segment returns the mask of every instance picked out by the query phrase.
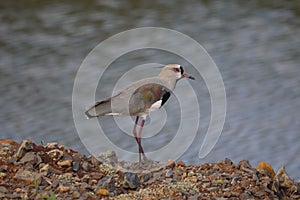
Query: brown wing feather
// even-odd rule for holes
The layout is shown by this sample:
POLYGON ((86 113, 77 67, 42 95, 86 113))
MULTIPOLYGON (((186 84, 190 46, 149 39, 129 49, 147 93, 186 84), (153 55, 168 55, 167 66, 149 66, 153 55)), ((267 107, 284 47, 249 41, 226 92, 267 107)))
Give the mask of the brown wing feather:
POLYGON ((166 102, 170 95, 165 95, 166 93, 170 94, 170 91, 162 85, 158 84, 150 83, 152 84, 147 84, 140 87, 134 92, 130 99, 130 113, 133 115, 147 111, 154 103, 160 100, 163 100, 162 105, 166 102))

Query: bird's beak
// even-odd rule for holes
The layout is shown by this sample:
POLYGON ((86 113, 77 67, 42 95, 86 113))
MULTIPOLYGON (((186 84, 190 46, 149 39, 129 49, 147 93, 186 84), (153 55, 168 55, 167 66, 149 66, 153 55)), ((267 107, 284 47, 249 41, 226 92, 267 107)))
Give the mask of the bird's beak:
POLYGON ((184 71, 182 75, 184 78, 188 78, 194 80, 195 80, 195 77, 192 76, 185 72, 184 71))

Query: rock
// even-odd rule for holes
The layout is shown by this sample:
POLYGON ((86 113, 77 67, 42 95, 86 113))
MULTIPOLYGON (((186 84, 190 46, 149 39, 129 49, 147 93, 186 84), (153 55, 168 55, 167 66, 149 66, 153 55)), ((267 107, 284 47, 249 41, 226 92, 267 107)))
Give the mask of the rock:
POLYGON ((285 197, 287 193, 287 192, 292 193, 297 193, 298 189, 297 185, 295 184, 291 178, 290 178, 285 170, 285 166, 282 166, 277 172, 274 178, 272 189, 279 197, 285 197))
POLYGON ((179 161, 174 164, 177 166, 185 167, 185 163, 183 161, 179 161))
POLYGON ((82 162, 78 159, 77 161, 77 159, 73 161, 72 164, 72 170, 75 172, 79 171, 80 167, 80 162, 82 162))
POLYGON ((87 160, 89 162, 93 165, 95 166, 99 166, 101 163, 97 158, 93 156, 89 156, 87 160))
POLYGON ((172 177, 173 175, 173 171, 171 169, 167 169, 165 176, 168 178, 172 177))
POLYGON ((0 193, 7 193, 9 191, 5 188, 7 187, 1 186, 0 187, 0 193))
POLYGON ((61 193, 65 192, 69 192, 70 191, 70 187, 68 186, 66 186, 60 185, 58 189, 59 192, 61 193))
POLYGON ((225 158, 224 162, 225 162, 226 165, 233 165, 233 163, 229 158, 225 158))
POLYGON ((72 164, 72 160, 59 160, 57 163, 58 166, 63 167, 70 167, 72 164))
POLYGON ((97 188, 98 189, 106 189, 111 192, 114 191, 115 187, 115 181, 113 177, 106 176, 104 177, 98 181, 97 188))
POLYGON ((42 162, 42 161, 41 157, 34 152, 27 152, 20 160, 20 161, 15 164, 22 164, 30 162, 32 165, 36 166, 42 162))
POLYGON ((218 191, 218 187, 210 187, 212 188, 208 188, 206 189, 210 192, 213 192, 218 191))
POLYGON ((153 173, 149 172, 149 173, 142 174, 140 178, 141 179, 141 183, 142 181, 143 183, 148 181, 152 176, 153 178, 153 173))
POLYGON ((38 186, 41 181, 42 174, 40 173, 38 173, 26 170, 21 169, 19 170, 18 170, 14 177, 14 179, 24 181, 30 183, 37 184, 38 186))
POLYGON ((63 156, 63 151, 62 151, 58 149, 54 149, 47 152, 47 153, 52 160, 55 161, 56 161, 60 160, 63 156))
POLYGON ((58 178, 54 178, 51 186, 53 187, 51 188, 57 188, 58 187, 60 182, 58 178))
POLYGON ((101 154, 98 156, 99 160, 100 161, 104 163, 109 163, 107 164, 113 165, 117 163, 118 163, 118 159, 116 155, 115 151, 110 150, 106 152, 101 154))
POLYGON ((238 168, 249 173, 253 173, 251 174, 255 173, 255 171, 250 164, 248 160, 243 160, 238 163, 238 168))
POLYGON ((8 175, 6 173, 2 172, 0 172, 0 178, 2 179, 6 177, 8 175))
POLYGON ((140 185, 139 179, 137 175, 137 174, 129 172, 127 172, 124 174, 124 178, 123 187, 126 188, 135 189, 139 187, 140 185))
POLYGON ((273 168, 272 165, 266 162, 262 162, 264 161, 260 162, 259 161, 257 168, 258 170, 262 170, 262 171, 273 179, 275 177, 275 173, 273 168))
POLYGON ((74 191, 72 194, 72 198, 74 199, 78 199, 80 197, 80 193, 78 191, 74 191))
POLYGON ((0 167, 0 172, 6 172, 8 168, 8 166, 7 165, 3 165, 1 166, 0 167))
POLYGON ((18 149, 14 155, 13 158, 14 156, 17 160, 21 158, 29 151, 33 149, 33 144, 31 140, 23 140, 18 149))
POLYGON ((84 161, 82 164, 82 166, 83 170, 88 171, 89 171, 90 167, 90 164, 88 162, 84 161))
POLYGON ((49 142, 51 143, 47 143, 46 148, 50 149, 54 149, 58 148, 58 143, 56 142, 49 142))
POLYGON ((44 172, 48 173, 49 169, 50 164, 49 166, 49 164, 45 164, 43 163, 40 167, 39 172, 44 172))
POLYGON ((108 196, 109 195, 109 191, 107 189, 103 189, 101 188, 97 190, 96 189, 95 194, 98 196, 108 196))

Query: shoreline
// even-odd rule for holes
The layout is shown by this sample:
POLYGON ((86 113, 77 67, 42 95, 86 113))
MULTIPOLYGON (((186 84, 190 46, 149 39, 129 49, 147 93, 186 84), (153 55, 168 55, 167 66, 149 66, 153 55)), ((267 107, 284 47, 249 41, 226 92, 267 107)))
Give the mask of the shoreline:
POLYGON ((228 158, 217 163, 206 163, 186 166, 183 161, 168 161, 164 163, 148 160, 141 164, 119 161, 115 153, 111 151, 101 154, 98 158, 82 155, 75 151, 57 143, 35 144, 30 140, 23 140, 20 144, 10 140, 0 140, 0 199, 7 199, 130 199, 228 199, 300 199, 300 181, 296 182, 291 179, 282 167, 275 173, 270 164, 263 162, 259 163, 258 168, 252 167, 246 159, 235 164, 228 158))

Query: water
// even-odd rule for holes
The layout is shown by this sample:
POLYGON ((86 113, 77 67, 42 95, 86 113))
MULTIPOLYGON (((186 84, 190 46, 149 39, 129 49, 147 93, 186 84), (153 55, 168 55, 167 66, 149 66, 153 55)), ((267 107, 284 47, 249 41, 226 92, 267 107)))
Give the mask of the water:
MULTIPOLYGON (((218 161, 227 157, 236 162, 242 159, 249 159, 253 166, 262 160, 270 162, 276 170, 282 165, 286 165, 288 173, 295 179, 300 179, 300 159, 298 155, 300 151, 300 114, 299 110, 300 106, 300 58, 300 36, 299 4, 282 1, 253 1, 246 3, 235 1, 197 1, 170 3, 162 1, 148 2, 130 1, 126 3, 110 1, 62 1, 58 2, 48 1, 39 2, 33 1, 22 2, 14 1, 4 2, 0 2, 0 45, 0 78, 1 107, 0 118, 0 133, 2 138, 20 141, 27 138, 31 138, 38 143, 42 140, 48 141, 57 141, 83 153, 88 153, 79 138, 73 122, 71 100, 73 84, 76 73, 84 58, 98 43, 115 34, 132 28, 148 26, 158 26, 177 30, 192 37, 205 47, 218 66, 223 78, 227 95, 227 113, 225 126, 222 135, 211 153, 203 160, 198 159, 199 144, 203 141, 203 134, 207 129, 210 116, 210 98, 205 84, 200 75, 197 75, 197 82, 191 82, 200 100, 201 119, 198 135, 189 150, 180 158, 189 164, 218 161)), ((133 66, 148 63, 179 63, 189 66, 183 59, 169 53, 152 50, 143 50, 128 54, 115 61, 107 72, 109 78, 101 80, 107 87, 98 88, 98 98, 109 96, 116 80, 133 66)), ((177 129, 178 118, 174 117, 180 114, 172 108, 179 106, 176 98, 171 98, 166 107, 167 113, 174 113, 169 116, 163 131, 166 135, 158 135, 144 142, 145 149, 156 149, 174 137, 174 133, 177 129)), ((102 123, 111 124, 106 129, 121 137, 111 136, 112 140, 123 148, 131 150, 136 150, 135 141, 121 132, 111 118, 105 118, 102 123)), ((90 141, 95 145, 101 146, 101 141, 90 141)), ((154 115, 152 120, 157 120, 159 114, 154 115)), ((184 48, 184 44, 178 44, 179 48, 184 48)))

